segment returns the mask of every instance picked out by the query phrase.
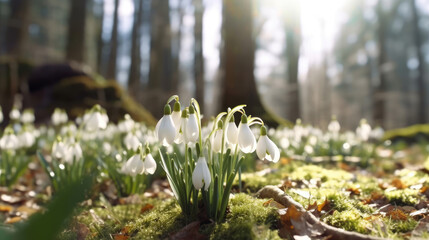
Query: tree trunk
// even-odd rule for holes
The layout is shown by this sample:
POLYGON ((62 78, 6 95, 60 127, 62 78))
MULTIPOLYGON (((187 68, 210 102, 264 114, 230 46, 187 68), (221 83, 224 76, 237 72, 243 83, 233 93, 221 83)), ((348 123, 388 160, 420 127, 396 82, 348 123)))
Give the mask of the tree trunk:
POLYGON ((151 27, 150 56, 149 89, 162 89, 168 91, 172 91, 171 78, 172 57, 171 52, 171 35, 169 9, 169 0, 152 0, 151 11, 151 27))
POLYGON ((205 105, 204 96, 204 67, 203 44, 203 20, 204 8, 202 0, 194 0, 194 8, 195 6, 194 13, 195 22, 194 31, 194 38, 195 42, 194 47, 194 71, 195 89, 196 87, 195 94, 196 98, 204 110, 204 103, 205 105))
POLYGON ((298 68, 300 48, 301 40, 300 17, 300 4, 298 0, 289 0, 289 7, 285 13, 286 23, 286 51, 288 75, 288 86, 291 87, 287 97, 289 98, 288 105, 288 119, 294 122, 300 117, 299 85, 298 82, 298 68))
POLYGON ((83 64, 85 58, 84 54, 85 44, 85 40, 86 12, 87 0, 71 0, 71 5, 68 22, 67 48, 66 53, 66 59, 76 61, 83 64))
POLYGON ((416 0, 411 0, 412 10, 413 24, 413 28, 415 44, 417 52, 417 56, 419 64, 418 65, 418 74, 417 78, 418 90, 418 122, 422 124, 426 122, 426 112, 425 101, 426 95, 425 88, 426 90, 424 71, 424 67, 425 63, 422 51, 421 37, 419 25, 419 16, 417 11, 416 0))
POLYGON ((139 95, 140 88, 141 72, 141 46, 140 48, 141 42, 141 25, 143 17, 143 0, 135 0, 135 10, 133 27, 132 32, 132 37, 131 54, 130 52, 131 59, 131 63, 129 73, 128 86, 128 90, 131 96, 133 96, 136 100, 139 95))
POLYGON ((22 56, 23 51, 23 47, 28 37, 28 28, 29 20, 28 22, 30 0, 14 0, 9 2, 10 6, 10 16, 8 22, 6 33, 6 43, 5 50, 6 54, 18 57, 22 56))
POLYGON ((223 86, 221 97, 221 110, 224 111, 229 107, 234 107, 240 104, 247 104, 246 111, 248 115, 264 117, 265 111, 261 103, 259 95, 257 91, 256 84, 253 72, 254 70, 255 48, 255 40, 253 36, 253 17, 252 0, 223 0, 223 19, 222 30, 224 47, 223 52, 223 69, 224 73, 223 86))
POLYGON ((173 91, 178 90, 178 86, 180 81, 180 51, 181 47, 182 31, 182 25, 184 14, 184 10, 185 6, 183 6, 184 1, 180 0, 179 3, 178 10, 179 18, 179 22, 178 24, 179 28, 177 32, 172 38, 172 71, 171 75, 172 87, 173 91))
POLYGON ((385 101, 386 83, 387 79, 386 74, 385 67, 388 62, 385 43, 386 43, 386 33, 385 33, 387 26, 386 21, 386 17, 383 13, 382 5, 382 1, 379 1, 377 5, 377 13, 379 25, 378 28, 378 46, 379 54, 378 58, 379 78, 379 84, 375 88, 373 96, 373 102, 374 100, 373 109, 373 116, 375 124, 378 125, 383 126, 384 121, 385 117, 385 101))
MULTIPOLYGON (((104 11, 105 10, 101 11, 101 17, 100 15, 101 21, 100 21, 97 43, 97 62, 96 69, 98 73, 101 73, 102 71, 103 57, 103 51, 105 43, 103 39, 104 18, 104 11)), ((104 8, 104 1, 102 1, 101 3, 102 5, 103 10, 104 8)))
POLYGON ((106 76, 106 78, 111 79, 116 79, 117 59, 118 39, 118 24, 119 18, 118 13, 120 0, 115 0, 114 14, 113 19, 113 23, 111 35, 110 46, 110 52, 108 60, 108 66, 106 76))

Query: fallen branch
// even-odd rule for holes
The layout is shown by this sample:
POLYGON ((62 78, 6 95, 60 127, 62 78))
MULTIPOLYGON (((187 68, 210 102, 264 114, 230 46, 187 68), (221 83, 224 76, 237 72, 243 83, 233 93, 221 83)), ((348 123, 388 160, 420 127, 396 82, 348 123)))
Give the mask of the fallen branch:
MULTIPOLYGON (((311 213, 305 210, 303 206, 294 200, 293 198, 286 194, 279 188, 275 186, 266 186, 257 192, 257 197, 262 198, 270 198, 288 208, 294 206, 298 211, 302 213, 302 217, 306 223, 307 226, 311 226, 316 229, 317 229, 321 236, 330 236, 330 239, 345 240, 378 240, 383 238, 376 237, 348 231, 341 229, 333 227, 323 222, 318 219, 311 213)), ((314 237, 313 235, 309 237, 314 237)))

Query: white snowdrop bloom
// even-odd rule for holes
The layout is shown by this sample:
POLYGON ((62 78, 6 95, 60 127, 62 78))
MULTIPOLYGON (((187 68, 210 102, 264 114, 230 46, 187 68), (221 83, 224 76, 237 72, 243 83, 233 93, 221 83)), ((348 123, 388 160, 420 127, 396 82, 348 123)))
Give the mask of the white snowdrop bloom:
POLYGON ((180 130, 181 124, 181 115, 182 117, 181 111, 181 107, 180 102, 176 101, 174 105, 172 114, 171 114, 173 122, 175 126, 176 130, 176 137, 177 139, 180 130))
POLYGON ((231 120, 228 124, 226 128, 226 138, 228 143, 236 145, 238 142, 238 129, 234 121, 234 117, 232 116, 231 120))
POLYGON ((16 108, 14 106, 9 114, 10 119, 14 121, 18 121, 20 118, 21 114, 19 110, 16 108))
POLYGON ((137 151, 137 150, 140 145, 141 144, 139 139, 138 138, 134 133, 130 132, 125 136, 124 141, 124 143, 127 149, 130 150, 137 151))
POLYGON ((69 153, 69 150, 66 144, 60 140, 58 140, 54 142, 52 149, 52 155, 54 158, 61 159, 65 159, 69 153))
POLYGON ((120 121, 118 125, 118 130, 123 133, 125 132, 129 132, 130 131, 134 128, 135 124, 134 120, 133 120, 129 114, 125 114, 124 119, 125 120, 120 121))
POLYGON ((7 127, 3 135, 0 139, 0 148, 4 150, 14 150, 18 148, 19 146, 19 141, 17 137, 14 133, 12 129, 13 128, 7 127))
POLYGON ((222 129, 217 129, 212 137, 211 143, 212 145, 212 150, 217 153, 220 153, 222 149, 222 141, 223 131, 222 129))
POLYGON ((82 149, 79 143, 75 142, 71 144, 70 144, 68 149, 68 153, 64 159, 65 162, 70 164, 74 162, 72 161, 78 161, 82 159, 83 155, 82 149))
POLYGON ((59 125, 68 121, 68 117, 66 112, 64 110, 57 108, 56 108, 53 113, 51 117, 51 120, 54 126, 59 125))
POLYGON ((185 138, 190 142, 196 143, 199 137, 199 131, 198 122, 195 111, 192 105, 189 108, 189 118, 186 123, 185 132, 186 137, 185 138))
POLYGON ((278 161, 280 157, 280 152, 277 146, 268 138, 267 133, 265 126, 262 126, 260 131, 261 131, 259 139, 257 145, 256 152, 259 158, 259 159, 263 160, 265 159, 269 161, 275 162, 279 162, 278 161))
POLYGON ((245 153, 251 153, 255 151, 256 147, 256 141, 255 136, 254 136, 252 131, 248 125, 247 120, 247 116, 243 114, 241 118, 241 122, 238 128, 238 145, 241 151, 245 153))
POLYGON ((95 112, 88 113, 87 117, 85 117, 84 118, 84 122, 85 126, 88 131, 96 131, 100 129, 105 129, 107 126, 108 120, 107 115, 104 114, 98 111, 93 111, 95 112), (86 122, 85 119, 86 118, 86 122))
POLYGON ((144 169, 144 165, 140 153, 138 153, 129 158, 122 167, 121 170, 124 174, 129 174, 127 175, 135 176, 142 173, 144 169))
POLYGON ((189 116, 186 108, 181 113, 180 124, 178 134, 177 134, 174 142, 177 144, 179 144, 183 142, 188 145, 189 141, 186 137, 185 130, 186 132, 186 127, 189 116))
POLYGON ((363 141, 367 141, 369 138, 371 131, 371 126, 368 124, 366 119, 362 119, 360 122, 360 126, 356 129, 356 134, 359 139, 363 141))
POLYGON ((200 189, 204 186, 205 186, 204 190, 207 191, 209 187, 211 182, 211 178, 210 171, 209 171, 207 163, 204 157, 199 157, 192 175, 192 181, 195 188, 199 190, 200 189))
POLYGON ((28 148, 32 146, 35 142, 35 138, 34 134, 28 131, 25 130, 19 134, 18 137, 19 143, 21 147, 28 148))
POLYGON ((380 127, 377 127, 375 128, 371 131, 370 136, 372 139, 379 140, 383 138, 384 134, 384 129, 380 127))
POLYGON ((158 139, 158 141, 162 143, 163 146, 167 146, 171 144, 172 144, 175 139, 176 134, 176 130, 171 115, 171 109, 170 107, 167 103, 164 108, 164 115, 158 122, 156 128, 156 135, 158 139))
POLYGON ((339 132, 341 127, 340 126, 340 125, 335 116, 334 115, 331 121, 328 126, 328 131, 335 133, 338 133, 339 132))
POLYGON ((103 149, 103 153, 106 155, 109 155, 112 151, 112 146, 107 142, 103 142, 102 149, 103 149))
POLYGON ((34 111, 30 109, 25 109, 27 110, 24 110, 22 115, 21 117, 21 121, 24 123, 33 123, 35 120, 34 111))
POLYGON ((144 165, 142 173, 147 174, 154 174, 156 170, 157 166, 156 162, 153 157, 150 153, 147 153, 144 161, 143 164, 144 165))

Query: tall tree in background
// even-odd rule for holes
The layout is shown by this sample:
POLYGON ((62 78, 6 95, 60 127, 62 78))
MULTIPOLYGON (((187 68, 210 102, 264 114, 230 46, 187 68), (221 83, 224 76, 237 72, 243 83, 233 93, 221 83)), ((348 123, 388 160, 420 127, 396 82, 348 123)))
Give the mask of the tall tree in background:
POLYGON ((180 54, 181 44, 182 34, 183 20, 185 7, 184 4, 185 1, 181 0, 179 0, 178 9, 177 7, 178 21, 178 29, 172 36, 172 66, 171 81, 172 89, 178 89, 178 87, 180 80, 180 54))
POLYGON ((194 17, 195 21, 194 30, 194 38, 195 42, 194 47, 194 75, 196 94, 196 99, 200 102, 201 106, 204 106, 204 68, 203 45, 203 15, 204 11, 203 0, 194 0, 194 17))
POLYGON ((426 90, 425 92, 426 87, 424 79, 424 68, 425 62, 422 51, 421 37, 420 33, 419 22, 419 15, 418 15, 416 2, 415 0, 411 0, 412 17, 413 23, 413 28, 415 45, 417 53, 418 63, 419 61, 418 68, 417 84, 418 86, 418 119, 419 123, 426 123, 426 106, 425 101, 426 97, 426 90))
POLYGON ((169 0, 158 0, 152 1, 151 10, 151 30, 150 53, 150 59, 149 82, 148 87, 151 89, 163 89, 167 91, 176 91, 172 88, 171 79, 172 56, 171 51, 171 39, 170 16, 169 0))
POLYGON ((286 43, 287 71, 288 71, 287 80, 290 90, 287 95, 289 99, 288 103, 288 109, 289 109, 287 118, 294 122, 300 117, 299 85, 298 82, 298 68, 301 40, 300 17, 300 5, 299 0, 287 0, 288 6, 287 10, 284 14, 285 18, 286 43))
POLYGON ((83 64, 84 60, 85 36, 86 16, 87 0, 71 0, 70 2, 71 6, 70 11, 68 22, 68 30, 67 41, 66 58, 69 60, 73 60, 83 64))
POLYGON ((118 39, 118 34, 119 12, 119 8, 120 0, 115 0, 114 9, 113 23, 110 41, 110 48, 107 67, 106 78, 111 79, 116 79, 117 61, 118 39))
POLYGON ((135 7, 134 20, 132 32, 131 47, 131 54, 130 52, 131 59, 131 63, 129 73, 128 84, 128 88, 130 95, 137 99, 140 88, 141 72, 141 46, 140 48, 141 42, 141 27, 143 16, 143 0, 134 0, 135 7))
POLYGON ((30 0, 15 0, 9 1, 10 7, 10 13, 6 33, 6 44, 5 49, 7 54, 17 57, 22 56, 23 47, 24 43, 28 40, 29 10, 30 0))
POLYGON ((223 0, 223 19, 222 30, 224 47, 223 52, 222 66, 224 73, 223 86, 221 98, 222 103, 221 106, 222 110, 241 104, 247 104, 246 112, 252 115, 263 116, 265 112, 260 100, 257 90, 254 76, 255 42, 253 34, 253 11, 252 0, 223 0))
POLYGON ((97 44, 97 62, 96 69, 98 73, 101 73, 102 69, 103 59, 103 51, 105 44, 104 40, 103 39, 104 18, 104 1, 101 1, 101 7, 103 10, 101 11, 100 22, 97 35, 98 35, 97 44))

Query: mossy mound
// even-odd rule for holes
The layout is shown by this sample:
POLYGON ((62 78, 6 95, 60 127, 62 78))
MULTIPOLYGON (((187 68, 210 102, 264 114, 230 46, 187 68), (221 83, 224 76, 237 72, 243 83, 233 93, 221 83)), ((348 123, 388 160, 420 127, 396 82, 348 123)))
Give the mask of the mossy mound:
POLYGON ((408 143, 418 142, 423 140, 428 141, 429 139, 429 124, 417 124, 408 127, 390 130, 385 132, 383 139, 384 140, 390 140, 393 142, 397 142, 404 141, 408 143))

